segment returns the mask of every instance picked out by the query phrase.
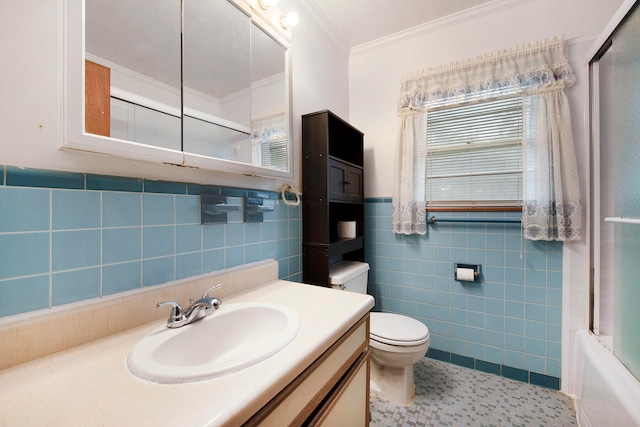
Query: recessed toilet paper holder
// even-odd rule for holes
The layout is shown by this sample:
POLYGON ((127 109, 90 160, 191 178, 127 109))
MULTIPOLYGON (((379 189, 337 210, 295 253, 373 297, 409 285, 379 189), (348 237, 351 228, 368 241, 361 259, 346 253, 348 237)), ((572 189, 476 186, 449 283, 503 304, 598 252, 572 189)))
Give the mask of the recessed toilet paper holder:
POLYGON ((470 264, 454 263, 454 279, 458 281, 475 282, 480 280, 480 264, 470 264), (473 272, 472 278, 470 273, 473 272))

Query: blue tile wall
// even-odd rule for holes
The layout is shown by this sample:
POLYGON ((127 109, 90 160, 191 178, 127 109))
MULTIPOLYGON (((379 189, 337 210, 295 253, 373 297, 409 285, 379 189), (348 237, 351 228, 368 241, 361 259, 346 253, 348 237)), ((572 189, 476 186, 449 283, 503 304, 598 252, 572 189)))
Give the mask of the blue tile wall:
MULTIPOLYGON (((369 291, 376 299, 376 310, 405 314, 420 320, 430 329, 431 338, 429 356, 485 371, 500 372, 506 376, 547 386, 559 384, 561 360, 560 349, 562 310, 562 244, 558 242, 535 242, 522 239, 520 224, 484 223, 438 223, 430 225, 426 236, 407 236, 394 234, 391 229, 391 198, 370 198, 365 203, 365 255, 370 266, 369 291), (481 281, 472 283, 454 281, 454 263, 481 264, 481 281)), ((435 217, 520 217, 520 213, 508 212, 471 213, 438 212, 435 217)))
POLYGON ((1 166, 3 179, 0 183, 0 317, 31 311, 154 285, 271 258, 278 260, 280 279, 301 281, 302 208, 284 204, 277 192, 239 188, 139 179, 1 166), (245 195, 278 199, 275 211, 264 214, 263 223, 243 223, 242 210, 228 215, 228 224, 200 224, 199 195, 202 191, 228 195, 229 203, 241 204, 245 195))

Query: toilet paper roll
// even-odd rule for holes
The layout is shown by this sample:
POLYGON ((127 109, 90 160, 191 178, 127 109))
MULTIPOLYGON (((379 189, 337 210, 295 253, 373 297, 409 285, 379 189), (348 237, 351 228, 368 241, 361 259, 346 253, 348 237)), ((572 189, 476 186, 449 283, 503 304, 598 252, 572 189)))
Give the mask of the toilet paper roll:
POLYGON ((470 268, 457 268, 456 271, 456 276, 457 280, 464 281, 475 281, 475 277, 474 270, 470 268))
POLYGON ((339 221, 337 225, 338 229, 338 238, 356 238, 356 221, 339 221))

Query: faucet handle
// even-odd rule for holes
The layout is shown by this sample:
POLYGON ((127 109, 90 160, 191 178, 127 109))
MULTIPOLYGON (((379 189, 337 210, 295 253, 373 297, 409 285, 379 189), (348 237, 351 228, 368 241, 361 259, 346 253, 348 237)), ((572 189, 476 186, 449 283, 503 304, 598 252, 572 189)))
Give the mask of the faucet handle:
POLYGON ((210 297, 209 293, 214 290, 219 288, 223 285, 222 284, 218 284, 208 289, 204 294, 202 298, 205 298, 210 297))
POLYGON ((212 298, 211 302, 213 309, 213 310, 217 310, 222 304, 222 302, 220 299, 213 297, 215 298, 212 298))
POLYGON ((158 308, 169 305, 173 307, 170 314, 169 321, 174 320, 181 320, 185 318, 184 312, 182 308, 179 303, 172 301, 168 301, 166 302, 158 302, 157 305, 158 308))

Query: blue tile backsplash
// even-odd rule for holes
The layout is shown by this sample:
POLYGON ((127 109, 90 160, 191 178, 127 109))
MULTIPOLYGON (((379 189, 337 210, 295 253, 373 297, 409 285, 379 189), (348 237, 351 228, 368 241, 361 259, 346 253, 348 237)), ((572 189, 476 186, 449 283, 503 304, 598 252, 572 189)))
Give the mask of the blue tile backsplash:
MULTIPOLYGON (((279 201, 279 193, 260 190, 20 168, 5 166, 0 184, 0 317, 41 309, 117 293, 272 258, 279 262, 279 278, 301 282, 302 209, 279 201), (265 213, 263 223, 244 223, 242 210, 228 213, 228 223, 200 225, 199 193, 204 192, 226 195, 230 204, 242 205, 244 196, 277 199, 275 211, 265 213)), ((391 199, 374 197, 365 201, 365 254, 370 266, 369 291, 376 299, 376 309, 409 315, 427 324, 431 334, 430 357, 554 388, 560 385, 562 300, 562 244, 557 242, 535 242, 522 239, 519 224, 469 223, 438 223, 430 225, 427 236, 401 236, 391 232, 391 199), (472 284, 454 280, 454 263, 481 264, 481 280, 472 284)), ((519 217, 518 213, 437 213, 441 217, 519 217)))
MULTIPOLYGON (((561 364, 562 246, 560 242, 529 241, 522 238, 520 224, 484 223, 438 223, 429 226, 427 236, 406 236, 393 234, 391 227, 391 200, 387 198, 370 198, 365 203, 365 255, 370 266, 369 291, 376 299, 376 309, 409 315, 423 322, 429 328, 431 336, 430 355, 465 366, 475 364, 476 369, 498 371, 512 378, 559 386, 561 364), (454 263, 481 264, 481 281, 471 283, 454 281, 454 263)), ((521 217, 517 212, 437 212, 436 217, 521 217)))
POLYGON ((301 281, 301 207, 292 207, 277 199, 275 212, 265 213, 263 223, 244 223, 242 211, 229 213, 228 224, 200 224, 199 194, 204 191, 228 196, 229 203, 242 204, 244 196, 256 196, 279 199, 279 193, 260 190, 95 175, 4 166, 0 188, 0 317, 46 308, 180 279, 271 258, 278 260, 280 279, 301 281))

